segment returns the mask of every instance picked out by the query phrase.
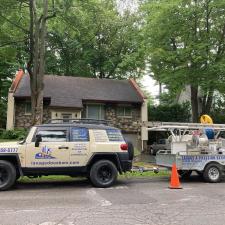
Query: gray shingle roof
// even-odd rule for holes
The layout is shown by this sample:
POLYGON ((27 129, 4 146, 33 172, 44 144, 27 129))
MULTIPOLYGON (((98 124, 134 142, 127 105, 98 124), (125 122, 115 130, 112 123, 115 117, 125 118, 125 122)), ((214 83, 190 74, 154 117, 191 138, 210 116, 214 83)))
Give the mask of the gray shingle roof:
MULTIPOLYGON (((143 99, 138 92, 128 80, 115 80, 103 79, 89 78, 77 77, 65 76, 49 75, 45 75, 44 80, 44 98, 50 98, 51 102, 50 106, 59 107, 74 107, 81 108, 83 107, 82 102, 83 100, 96 101, 109 102, 138 103, 142 103, 143 99)), ((17 88, 14 94, 15 97, 30 97, 30 80, 28 75, 24 75, 17 88)))

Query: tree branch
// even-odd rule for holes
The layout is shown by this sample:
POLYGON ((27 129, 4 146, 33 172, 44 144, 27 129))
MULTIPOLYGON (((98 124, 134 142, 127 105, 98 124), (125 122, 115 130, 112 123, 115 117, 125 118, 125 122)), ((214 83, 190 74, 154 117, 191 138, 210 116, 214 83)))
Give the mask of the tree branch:
POLYGON ((26 37, 26 39, 14 41, 3 43, 4 44, 0 45, 0 48, 3 47, 10 45, 11 45, 24 42, 28 39, 26 37))
POLYGON ((217 55, 215 61, 219 60, 221 55, 222 52, 223 54, 224 48, 223 44, 224 45, 223 41, 224 43, 225 33, 225 25, 224 23, 222 30, 221 37, 220 41, 218 45, 217 55))
POLYGON ((25 32, 27 35, 29 32, 29 31, 25 29, 18 24, 10 20, 6 17, 0 14, 0 18, 1 17, 8 22, 18 28, 25 32))
POLYGON ((52 12, 54 12, 50 15, 45 17, 45 20, 52 19, 50 18, 56 17, 55 3, 55 2, 56 1, 52 0, 52 12))

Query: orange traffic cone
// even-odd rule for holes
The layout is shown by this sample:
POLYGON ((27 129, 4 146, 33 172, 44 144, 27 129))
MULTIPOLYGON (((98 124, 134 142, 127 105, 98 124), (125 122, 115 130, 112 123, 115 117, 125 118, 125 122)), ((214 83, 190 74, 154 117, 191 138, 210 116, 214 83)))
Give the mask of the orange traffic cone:
POLYGON ((182 189, 181 184, 180 186, 179 176, 177 170, 175 162, 172 166, 172 172, 171 174, 170 187, 168 188, 173 189, 182 189))

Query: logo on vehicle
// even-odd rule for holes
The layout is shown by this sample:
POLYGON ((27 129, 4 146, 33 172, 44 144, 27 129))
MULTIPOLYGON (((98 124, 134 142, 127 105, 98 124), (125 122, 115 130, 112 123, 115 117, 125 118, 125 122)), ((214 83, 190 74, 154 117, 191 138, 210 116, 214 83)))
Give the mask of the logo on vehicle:
POLYGON ((41 151, 42 152, 40 152, 35 155, 35 159, 54 159, 56 158, 51 155, 52 154, 52 150, 46 146, 44 146, 41 151))

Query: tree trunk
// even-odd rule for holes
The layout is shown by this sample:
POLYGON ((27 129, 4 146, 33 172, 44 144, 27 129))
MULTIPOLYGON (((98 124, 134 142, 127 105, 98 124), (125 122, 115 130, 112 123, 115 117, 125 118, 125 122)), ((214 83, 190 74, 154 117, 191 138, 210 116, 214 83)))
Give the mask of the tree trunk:
POLYGON ((210 90, 206 92, 208 93, 204 96, 202 106, 202 114, 208 114, 210 113, 213 101, 213 95, 214 91, 211 89, 210 90))
POLYGON ((197 123, 199 118, 198 103, 198 87, 191 85, 191 98, 192 114, 192 121, 195 123, 197 123))
POLYGON ((39 10, 36 9, 36 0, 29 0, 30 20, 30 58, 27 67, 30 77, 31 100, 32 112, 32 125, 41 124, 43 119, 43 96, 44 82, 45 54, 46 23, 48 18, 48 4, 48 0, 43 0, 43 8, 42 13, 38 16, 39 10))

